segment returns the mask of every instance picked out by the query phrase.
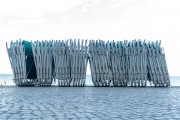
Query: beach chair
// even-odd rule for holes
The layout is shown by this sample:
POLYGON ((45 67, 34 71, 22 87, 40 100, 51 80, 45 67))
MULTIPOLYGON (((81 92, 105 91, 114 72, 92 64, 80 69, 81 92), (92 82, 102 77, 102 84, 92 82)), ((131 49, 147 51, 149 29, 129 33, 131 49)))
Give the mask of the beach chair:
POLYGON ((52 41, 47 41, 48 40, 44 41, 35 41, 30 43, 32 43, 32 47, 34 58, 37 75, 37 79, 39 87, 40 86, 51 86, 51 85, 53 81, 53 64, 52 47, 52 41))
POLYGON ((12 70, 13 70, 13 74, 15 83, 17 86, 29 86, 36 85, 37 83, 37 78, 36 71, 35 67, 34 60, 32 52, 32 47, 30 42, 22 40, 17 40, 16 42, 12 42, 11 40, 10 47, 8 47, 8 43, 6 43, 6 47, 7 49, 8 55, 12 70))

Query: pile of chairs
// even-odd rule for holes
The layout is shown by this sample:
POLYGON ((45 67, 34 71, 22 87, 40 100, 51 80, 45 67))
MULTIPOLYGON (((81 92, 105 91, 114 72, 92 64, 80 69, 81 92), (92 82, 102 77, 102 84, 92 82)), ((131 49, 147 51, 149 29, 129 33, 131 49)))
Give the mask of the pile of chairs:
POLYGON ((28 85, 51 86, 53 81, 58 81, 58 86, 85 86, 87 64, 89 59, 92 81, 95 86, 146 86, 148 82, 152 85, 157 86, 170 86, 170 80, 166 62, 164 50, 161 46, 161 41, 152 42, 148 42, 139 40, 127 41, 108 41, 106 42, 102 40, 76 40, 69 39, 71 40, 63 40, 37 41, 29 42, 20 40, 15 42, 11 42, 9 49, 7 43, 6 45, 11 65, 13 72, 16 85, 21 86, 28 85))
POLYGON ((14 43, 12 41, 9 48, 7 47, 9 58, 13 72, 15 83, 15 84, 19 86, 32 85, 47 86, 51 86, 53 82, 57 80, 59 86, 85 86, 86 73, 88 58, 88 51, 87 40, 81 40, 81 44, 79 40, 69 40, 65 41, 61 40, 57 41, 35 41, 31 42, 23 41, 19 40, 14 43))
POLYGON ((35 85, 37 82, 38 81, 34 78, 38 77, 36 75, 35 65, 34 64, 32 51, 27 50, 32 48, 29 46, 29 42, 18 40, 20 41, 16 40, 18 41, 14 42, 11 41, 10 46, 8 49, 8 44, 6 43, 7 52, 8 52, 9 59, 13 73, 14 77, 15 84, 18 86, 24 86, 35 85), (26 48, 24 47, 27 46, 26 48))
POLYGON ((147 53, 145 40, 144 42, 139 40, 139 41, 134 40, 132 41, 127 43, 126 41, 125 54, 126 58, 127 74, 128 74, 127 77, 128 82, 130 85, 131 86, 146 86, 147 84, 147 53))
POLYGON ((81 44, 79 38, 76 44, 76 40, 73 40, 75 41, 70 40, 70 59, 71 65, 70 63, 71 69, 71 75, 72 85, 75 86, 84 86, 85 84, 86 74, 88 59, 88 53, 87 55, 88 51, 87 40, 81 40, 81 44))
POLYGON ((76 40, 59 41, 55 41, 53 44, 53 54, 55 69, 55 77, 58 81, 58 85, 61 86, 83 86, 85 85, 86 73, 88 58, 87 53, 88 51, 87 40, 81 40, 81 44, 79 38, 77 42, 76 41, 76 40))
POLYGON ((64 42, 66 41, 59 41, 61 40, 53 42, 53 55, 55 70, 54 69, 55 75, 55 79, 58 80, 58 85, 61 86, 70 86, 71 81, 71 77, 70 60, 70 52, 68 44, 68 41, 64 42))
POLYGON ((121 41, 115 42, 113 41, 109 42, 109 41, 105 43, 104 41, 100 40, 91 40, 89 44, 89 57, 92 79, 94 86, 142 86, 142 87, 147 85, 147 81, 149 81, 151 85, 158 86, 170 86, 170 82, 165 56, 163 49, 160 45, 160 41, 152 42, 148 42, 139 40, 127 41, 121 41))
POLYGON ((110 84, 111 79, 110 62, 109 52, 107 47, 104 41, 99 40, 93 41, 95 40, 91 40, 89 43, 89 59, 90 67, 91 71, 92 81, 95 87, 96 86, 109 86, 110 84))
POLYGON ((36 66, 37 78, 38 83, 37 84, 41 86, 51 86, 51 85, 53 81, 53 67, 52 60, 53 62, 52 49, 52 41, 34 41, 36 42, 31 42, 35 65, 36 66))
POLYGON ((127 86, 129 81, 131 80, 129 78, 128 74, 129 76, 128 67, 130 67, 126 65, 130 65, 128 63, 128 54, 127 54, 129 51, 126 46, 127 46, 127 41, 121 42, 123 41, 117 42, 112 41, 111 43, 107 42, 108 51, 110 58, 110 70, 112 74, 112 81, 114 86, 127 86))
POLYGON ((150 82, 151 83, 155 85, 156 86, 170 86, 170 81, 167 65, 165 57, 164 49, 161 46, 161 41, 157 41, 155 42, 151 42, 147 43, 147 48, 148 56, 147 54, 148 60, 147 64, 148 74, 148 78, 150 82))

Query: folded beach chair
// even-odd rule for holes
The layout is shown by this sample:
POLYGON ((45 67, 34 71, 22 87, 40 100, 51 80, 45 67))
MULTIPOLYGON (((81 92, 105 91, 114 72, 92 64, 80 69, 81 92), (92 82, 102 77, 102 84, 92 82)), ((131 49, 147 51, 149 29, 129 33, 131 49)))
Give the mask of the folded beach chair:
POLYGON ((53 81, 53 69, 54 71, 53 63, 52 46, 52 41, 35 41, 30 43, 32 43, 33 56, 34 55, 35 66, 37 74, 37 79, 38 85, 43 86, 51 86, 51 85, 53 81))
POLYGON ((16 42, 12 42, 11 40, 10 46, 8 49, 8 44, 6 43, 7 52, 8 52, 9 59, 13 72, 15 84, 18 86, 35 85, 37 84, 37 78, 36 71, 35 67, 34 60, 32 52, 32 47, 30 42, 26 41, 17 40, 16 42))

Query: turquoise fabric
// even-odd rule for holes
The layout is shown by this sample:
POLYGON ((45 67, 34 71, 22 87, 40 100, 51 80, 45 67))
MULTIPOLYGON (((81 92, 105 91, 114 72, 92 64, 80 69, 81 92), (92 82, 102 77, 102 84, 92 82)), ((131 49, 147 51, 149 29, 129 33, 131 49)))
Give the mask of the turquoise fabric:
POLYGON ((36 79, 37 77, 36 69, 33 55, 31 42, 30 42, 23 40, 22 43, 24 46, 25 50, 26 64, 26 71, 27 79, 36 79))

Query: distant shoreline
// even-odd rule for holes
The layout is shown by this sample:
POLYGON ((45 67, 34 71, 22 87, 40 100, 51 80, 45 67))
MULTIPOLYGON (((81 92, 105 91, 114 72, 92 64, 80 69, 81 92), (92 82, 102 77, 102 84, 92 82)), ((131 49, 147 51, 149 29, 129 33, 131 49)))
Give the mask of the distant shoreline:
MULTIPOLYGON (((13 80, 13 74, 0 74, 0 86, 16 86, 13 80)), ((170 76, 171 84, 170 88, 171 87, 180 87, 180 76, 170 76)), ((93 86, 91 75, 86 75, 86 86, 84 87, 94 87, 94 84, 93 86)), ((52 87, 56 87, 57 86, 58 87, 57 81, 56 83, 52 84, 52 87)), ((147 87, 152 87, 148 85, 147 85, 147 87)), ((138 86, 137 88, 139 88, 138 86)))

